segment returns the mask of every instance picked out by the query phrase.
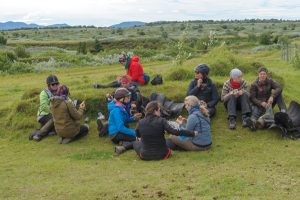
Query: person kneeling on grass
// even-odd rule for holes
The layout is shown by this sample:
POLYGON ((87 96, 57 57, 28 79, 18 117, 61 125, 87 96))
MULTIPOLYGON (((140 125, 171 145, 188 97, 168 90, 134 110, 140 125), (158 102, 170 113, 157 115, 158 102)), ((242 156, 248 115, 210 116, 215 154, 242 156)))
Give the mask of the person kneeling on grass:
POLYGON ((167 159, 171 154, 171 150, 167 147, 166 142, 164 135, 166 131, 171 134, 176 135, 180 135, 189 136, 193 137, 196 134, 192 131, 184 130, 179 130, 175 129, 169 124, 167 120, 161 117, 161 106, 157 101, 153 101, 148 103, 146 107, 146 114, 145 118, 139 121, 136 130, 137 136, 141 137, 141 141, 136 141, 132 144, 138 156, 143 160, 156 160, 167 159))
POLYGON ((85 108, 85 102, 81 102, 78 111, 71 101, 68 100, 69 90, 67 86, 61 84, 57 91, 57 96, 52 97, 50 100, 50 106, 53 118, 55 129, 57 133, 60 137, 60 143, 65 144, 82 137, 88 134, 89 129, 88 124, 80 125, 80 119, 82 118, 85 108))
POLYGON ((223 86, 221 97, 221 99, 224 103, 226 109, 227 109, 228 113, 228 117, 229 129, 234 129, 236 128, 236 124, 237 110, 241 110, 242 118, 242 126, 244 127, 248 127, 251 123, 250 116, 251 118, 251 110, 249 96, 250 96, 249 92, 247 88, 247 83, 242 77, 242 72, 238 69, 236 68, 231 70, 230 75, 230 79, 225 82, 223 86))
POLYGON ((137 120, 141 117, 141 113, 136 113, 135 115, 130 117, 127 111, 126 112, 126 108, 125 104, 129 102, 130 102, 130 98, 131 94, 126 88, 119 88, 115 91, 114 95, 114 99, 109 102, 108 105, 108 109, 110 113, 109 115, 108 124, 108 132, 112 142, 120 145, 115 147, 115 151, 118 155, 124 152, 129 149, 133 149, 133 143, 136 139, 136 132, 133 130, 129 128, 128 123, 133 122, 137 120))
POLYGON ((46 80, 47 88, 46 88, 39 94, 40 103, 37 115, 37 121, 41 124, 41 128, 36 130, 29 134, 29 140, 41 141, 39 140, 41 140, 48 135, 54 135, 56 134, 54 130, 54 125, 51 113, 50 112, 50 98, 56 95, 57 90, 59 86, 59 81, 56 75, 49 75, 46 80))
MULTIPOLYGON (((167 140, 167 144, 171 149, 176 150, 198 151, 209 150, 212 144, 210 122, 208 111, 204 107, 199 104, 199 99, 195 96, 187 96, 184 101, 185 107, 188 111, 188 116, 187 120, 186 129, 190 131, 196 131, 199 133, 193 137, 179 136, 175 136, 171 135, 169 139, 167 140)), ((183 129, 184 118, 178 118, 177 121, 183 129)))

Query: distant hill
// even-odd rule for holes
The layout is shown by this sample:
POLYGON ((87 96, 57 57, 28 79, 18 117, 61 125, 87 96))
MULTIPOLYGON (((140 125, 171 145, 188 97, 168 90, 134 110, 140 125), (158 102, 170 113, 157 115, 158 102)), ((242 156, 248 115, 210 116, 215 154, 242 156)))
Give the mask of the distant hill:
POLYGON ((2 23, 0 21, 0 30, 10 30, 14 29, 29 28, 37 28, 54 27, 58 27, 56 28, 65 27, 69 27, 69 25, 65 24, 55 24, 47 26, 44 26, 36 24, 27 24, 23 22, 15 22, 10 21, 2 23))
POLYGON ((110 26, 110 27, 117 28, 125 28, 139 26, 144 26, 145 24, 144 22, 136 21, 131 21, 129 22, 124 22, 110 26))

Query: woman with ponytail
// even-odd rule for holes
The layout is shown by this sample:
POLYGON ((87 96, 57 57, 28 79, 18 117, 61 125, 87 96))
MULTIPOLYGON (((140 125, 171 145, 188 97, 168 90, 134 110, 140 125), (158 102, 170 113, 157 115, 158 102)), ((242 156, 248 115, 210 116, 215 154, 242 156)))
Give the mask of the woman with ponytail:
POLYGON ((187 110, 189 115, 188 116, 186 126, 184 126, 184 118, 178 118, 177 121, 180 125, 182 129, 186 129, 190 131, 196 131, 198 134, 193 137, 179 136, 171 136, 167 141, 168 146, 172 149, 177 150, 197 151, 201 151, 210 149, 212 142, 211 136, 210 121, 207 109, 203 106, 201 104, 196 96, 187 96, 184 101, 185 107, 187 110))

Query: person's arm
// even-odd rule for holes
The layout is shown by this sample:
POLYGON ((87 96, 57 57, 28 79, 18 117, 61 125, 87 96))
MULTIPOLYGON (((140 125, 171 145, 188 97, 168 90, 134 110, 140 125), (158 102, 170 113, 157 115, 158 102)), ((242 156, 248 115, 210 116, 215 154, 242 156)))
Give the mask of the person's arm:
POLYGON ((197 94, 200 90, 201 89, 197 86, 198 85, 193 82, 197 82, 195 80, 193 81, 191 81, 188 88, 187 95, 187 96, 192 95, 196 96, 197 94))
POLYGON ((50 113, 49 98, 46 92, 43 90, 40 94, 40 102, 39 111, 40 113, 38 114, 45 113, 50 113))
POLYGON ((136 135, 135 131, 131 129, 126 127, 124 124, 124 122, 121 117, 116 115, 116 111, 111 111, 113 112, 112 115, 115 122, 115 124, 117 128, 118 131, 128 135, 136 136, 136 135))
POLYGON ((164 131, 165 130, 170 134, 178 136, 185 136, 192 137, 194 136, 194 132, 189 130, 183 129, 178 130, 171 127, 167 121, 166 119, 162 118, 162 122, 164 127, 164 131))
POLYGON ((80 108, 77 110, 76 108, 73 104, 73 103, 67 100, 65 100, 66 105, 68 109, 70 115, 72 119, 76 120, 80 120, 83 115, 84 109, 80 108))
POLYGON ((227 80, 223 85, 223 87, 221 95, 221 101, 226 102, 230 97, 231 96, 229 83, 227 80))
POLYGON ((274 89, 274 90, 271 95, 272 95, 274 99, 280 95, 282 91, 282 88, 280 84, 279 84, 275 81, 271 79, 271 88, 274 89))
POLYGON ((241 89, 243 94, 246 94, 249 98, 250 94, 248 88, 248 87, 247 83, 244 79, 243 86, 241 89))
POLYGON ((218 103, 219 99, 219 97, 216 85, 214 84, 212 84, 212 90, 211 97, 212 97, 211 101, 207 102, 207 106, 209 107, 213 107, 218 103))
POLYGON ((250 100, 256 105, 260 107, 262 102, 263 101, 261 101, 256 98, 257 94, 257 88, 255 84, 256 83, 252 83, 251 87, 250 88, 250 100))

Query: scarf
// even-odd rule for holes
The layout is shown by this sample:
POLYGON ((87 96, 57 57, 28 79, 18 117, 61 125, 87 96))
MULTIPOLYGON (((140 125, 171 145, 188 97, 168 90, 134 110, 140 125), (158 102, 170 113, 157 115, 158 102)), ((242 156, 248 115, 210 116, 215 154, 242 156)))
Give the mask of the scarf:
POLYGON ((234 89, 238 89, 241 85, 241 83, 239 82, 234 81, 231 79, 230 78, 230 83, 233 87, 234 89))
POLYGON ((125 70, 128 70, 131 57, 129 56, 127 56, 127 58, 125 66, 125 70))

